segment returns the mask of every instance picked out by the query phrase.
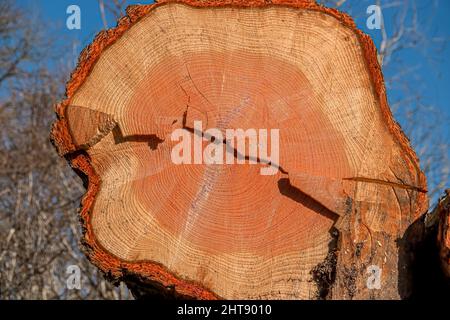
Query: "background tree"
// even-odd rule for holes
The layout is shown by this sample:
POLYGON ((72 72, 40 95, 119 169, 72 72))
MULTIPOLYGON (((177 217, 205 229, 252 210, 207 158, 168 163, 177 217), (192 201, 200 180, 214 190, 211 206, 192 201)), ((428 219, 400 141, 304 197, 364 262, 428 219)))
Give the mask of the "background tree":
POLYGON ((31 23, 23 10, 15 5, 13 1, 8 0, 0 3, 0 194, 0 299, 128 299, 130 295, 124 286, 116 288, 106 281, 97 269, 89 263, 79 248, 80 228, 76 212, 79 202, 84 191, 80 179, 73 174, 64 161, 58 158, 48 138, 50 126, 54 119, 53 105, 63 96, 64 84, 69 74, 66 65, 61 65, 53 69, 48 65, 49 60, 64 61, 63 51, 57 53, 47 48, 55 48, 44 31, 38 28, 41 23, 31 23), (68 290, 66 283, 68 276, 65 269, 70 265, 77 265, 81 270, 81 290, 68 290))

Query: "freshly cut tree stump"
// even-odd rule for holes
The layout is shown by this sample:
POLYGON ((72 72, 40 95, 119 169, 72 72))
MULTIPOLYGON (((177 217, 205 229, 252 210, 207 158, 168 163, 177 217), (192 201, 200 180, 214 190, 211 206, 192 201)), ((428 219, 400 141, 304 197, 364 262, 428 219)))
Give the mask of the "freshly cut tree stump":
POLYGON ((203 299, 225 298, 238 299, 384 299, 408 297, 407 272, 413 253, 404 232, 427 211, 426 181, 407 139, 393 119, 387 103, 384 83, 372 41, 356 28, 351 18, 335 10, 322 7, 311 1, 179 0, 129 8, 115 29, 100 33, 92 44, 85 49, 67 87, 67 97, 57 108, 58 120, 52 129, 52 138, 60 153, 70 161, 71 166, 87 178, 87 192, 82 202, 81 214, 84 230, 84 246, 91 261, 115 281, 125 281, 138 297, 154 293, 203 299), (225 137, 228 129, 266 132, 269 138, 245 139, 248 144, 243 150, 238 148, 239 142, 225 137), (193 156, 192 164, 174 162, 173 153, 181 144, 172 136, 178 131, 195 148, 178 153, 187 162, 193 156), (222 147, 224 158, 237 160, 229 164, 196 159, 195 145, 216 160, 222 147))

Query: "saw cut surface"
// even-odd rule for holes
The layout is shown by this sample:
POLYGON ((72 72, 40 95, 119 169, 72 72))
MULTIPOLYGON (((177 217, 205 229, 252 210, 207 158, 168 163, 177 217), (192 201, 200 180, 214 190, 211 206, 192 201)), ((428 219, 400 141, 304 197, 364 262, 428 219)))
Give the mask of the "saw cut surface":
MULTIPOLYGON (((178 280, 196 285, 222 298, 241 299, 309 299, 317 297, 318 285, 313 279, 312 270, 327 258, 331 240, 331 230, 338 218, 351 212, 352 203, 365 203, 370 207, 373 193, 383 194, 387 202, 395 198, 395 189, 391 184, 381 185, 375 181, 394 181, 412 186, 421 185, 412 160, 403 154, 402 145, 386 123, 358 34, 335 17, 320 11, 279 5, 256 7, 199 7, 170 2, 151 9, 102 52, 92 69, 64 107, 64 115, 74 148, 83 151, 98 179, 97 191, 89 209, 89 235, 107 255, 127 265, 156 265, 178 280), (200 134, 193 127, 201 120, 202 132, 214 128, 225 134, 227 129, 279 130, 279 163, 211 164, 174 164, 171 155, 178 142, 171 139, 173 131, 181 128, 192 141, 200 134), (260 169, 279 166, 273 175, 262 175, 260 169)), ((379 221, 384 199, 377 199, 377 205, 366 214, 375 227, 395 222, 402 209, 395 206, 392 214, 379 221)), ((224 156, 232 151, 224 143, 224 156)), ((166 278, 160 282, 171 284, 166 278)), ((202 141, 204 148, 210 143, 202 141)))

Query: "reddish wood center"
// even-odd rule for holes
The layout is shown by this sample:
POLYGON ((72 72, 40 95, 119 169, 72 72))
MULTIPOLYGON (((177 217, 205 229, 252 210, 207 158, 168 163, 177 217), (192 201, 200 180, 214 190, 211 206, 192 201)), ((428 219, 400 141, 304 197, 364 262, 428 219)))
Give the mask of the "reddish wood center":
MULTIPOLYGON (((231 52, 227 54, 204 53, 181 57, 170 57, 159 64, 148 74, 148 79, 139 86, 127 110, 124 127, 134 129, 133 135, 167 134, 171 128, 176 128, 186 110, 190 120, 202 120, 204 128, 235 129, 280 129, 280 163, 282 167, 305 171, 314 175, 327 175, 329 171, 336 173, 349 171, 342 141, 318 106, 309 82, 298 67, 271 57, 251 55, 243 52, 231 52)), ((260 165, 224 164, 220 165, 171 165, 165 170, 134 183, 135 193, 141 203, 159 222, 161 226, 171 233, 210 253, 248 252, 269 257, 274 255, 308 248, 317 237, 327 233, 336 216, 316 202, 298 192, 290 186, 286 175, 280 172, 273 176, 260 176, 260 165)), ((168 161, 169 157, 162 157, 161 161, 168 161)))

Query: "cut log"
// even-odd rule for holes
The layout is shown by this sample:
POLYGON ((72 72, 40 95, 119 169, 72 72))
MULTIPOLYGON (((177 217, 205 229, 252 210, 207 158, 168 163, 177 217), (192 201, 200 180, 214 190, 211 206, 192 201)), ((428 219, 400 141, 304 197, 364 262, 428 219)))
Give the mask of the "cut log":
POLYGON ((310 1, 280 0, 267 1, 221 0, 216 1, 180 0, 130 7, 115 29, 100 33, 89 47, 85 49, 67 87, 67 98, 57 106, 58 121, 53 125, 52 138, 60 154, 68 159, 73 168, 87 177, 88 187, 80 213, 84 229, 83 245, 90 260, 115 281, 124 280, 138 297, 156 292, 166 295, 206 299, 222 298, 230 299, 387 299, 408 297, 409 291, 404 274, 408 272, 411 250, 404 233, 427 211, 426 182, 415 154, 390 112, 375 48, 370 38, 357 29, 349 16, 310 1), (227 136, 227 131, 240 129, 248 133, 247 146, 239 149, 239 141, 227 136), (182 163, 174 158, 174 150, 180 151, 180 141, 173 138, 176 131, 183 138, 182 163), (252 138, 252 130, 257 133, 257 141, 252 138))
POLYGON ((445 196, 440 200, 437 206, 434 211, 434 216, 439 217, 438 240, 438 245, 439 243, 441 261, 444 272, 448 279, 450 286, 450 189, 448 189, 445 196))

